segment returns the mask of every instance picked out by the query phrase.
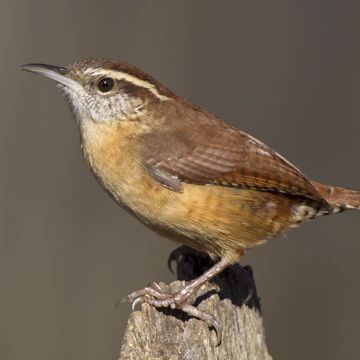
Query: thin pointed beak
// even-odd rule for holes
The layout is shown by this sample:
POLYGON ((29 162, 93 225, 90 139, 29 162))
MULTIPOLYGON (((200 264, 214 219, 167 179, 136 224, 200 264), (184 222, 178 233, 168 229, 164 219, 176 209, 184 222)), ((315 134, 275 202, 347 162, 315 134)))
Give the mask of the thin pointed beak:
POLYGON ((32 63, 34 64, 30 64, 22 65, 19 69, 23 70, 43 75, 65 86, 75 90, 75 88, 80 87, 79 83, 72 79, 66 76, 69 72, 68 68, 64 67, 42 64, 32 63))

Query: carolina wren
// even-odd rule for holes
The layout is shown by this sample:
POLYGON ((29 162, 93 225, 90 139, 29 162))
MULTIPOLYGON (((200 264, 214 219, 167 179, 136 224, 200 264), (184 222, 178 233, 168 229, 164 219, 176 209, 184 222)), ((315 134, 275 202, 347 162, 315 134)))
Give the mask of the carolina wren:
POLYGON ((201 276, 188 284, 179 293, 171 294, 163 292, 156 283, 144 289, 130 294, 127 299, 132 302, 143 301, 158 307, 176 307, 214 327, 221 339, 221 326, 212 315, 202 312, 188 302, 189 297, 203 284, 230 265, 238 261, 247 249, 259 245, 307 219, 360 207, 360 192, 326 185, 310 180, 298 169, 279 154, 251 136, 229 125, 217 117, 175 94, 146 73, 129 64, 115 60, 97 58, 78 62, 66 67, 61 67, 39 64, 23 65, 21 69, 44 75, 57 81, 69 103, 79 126, 83 154, 93 172, 104 189, 109 192, 119 205, 129 211, 143 223, 161 235, 207 253, 218 262, 201 276))

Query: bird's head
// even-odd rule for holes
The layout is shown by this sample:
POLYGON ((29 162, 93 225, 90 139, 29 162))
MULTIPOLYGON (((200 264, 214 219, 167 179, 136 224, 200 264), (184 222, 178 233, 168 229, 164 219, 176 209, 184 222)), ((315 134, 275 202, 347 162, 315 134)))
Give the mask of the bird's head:
POLYGON ((170 100, 173 96, 170 90, 163 86, 150 76, 141 70, 129 64, 116 60, 100 58, 96 58, 77 62, 65 67, 42 64, 31 64, 23 65, 21 69, 43 75, 56 81, 64 93, 78 122, 88 121, 103 122, 136 119, 146 112, 148 108, 152 104, 170 100))

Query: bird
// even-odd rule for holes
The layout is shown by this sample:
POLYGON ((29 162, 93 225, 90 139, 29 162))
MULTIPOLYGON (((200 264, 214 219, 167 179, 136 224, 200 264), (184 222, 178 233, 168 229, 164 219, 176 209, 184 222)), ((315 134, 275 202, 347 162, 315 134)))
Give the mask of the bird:
POLYGON ((132 292, 126 299, 134 304, 140 301, 158 307, 169 307, 179 309, 191 316, 205 321, 208 326, 215 328, 220 344, 222 327, 213 315, 200 310, 191 303, 190 299, 202 285, 231 265, 238 262, 248 249, 258 246, 307 220, 352 209, 360 209, 360 192, 328 185, 309 179, 294 165, 274 150, 252 136, 234 127, 207 111, 178 95, 137 67, 119 60, 103 58, 92 58, 73 63, 65 67, 34 63, 23 65, 20 69, 42 75, 56 81, 69 104, 79 129, 82 153, 91 170, 101 185, 121 207, 133 214, 138 220, 160 235, 207 254, 214 260, 214 265, 197 278, 188 283, 177 293, 167 293, 155 282, 141 290, 132 292))

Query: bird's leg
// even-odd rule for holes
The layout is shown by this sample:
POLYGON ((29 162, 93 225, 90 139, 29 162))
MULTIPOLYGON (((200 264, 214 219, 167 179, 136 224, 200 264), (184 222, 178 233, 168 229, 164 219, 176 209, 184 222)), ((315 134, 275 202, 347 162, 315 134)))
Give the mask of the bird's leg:
POLYGON ((221 335, 222 331, 221 327, 213 316, 204 312, 203 312, 192 305, 188 302, 189 299, 194 293, 198 289, 205 283, 217 275, 232 263, 227 258, 223 257, 221 260, 197 278, 193 280, 181 290, 173 294, 164 292, 161 290, 158 284, 154 283, 143 289, 132 293, 128 297, 128 301, 134 304, 141 302, 145 302, 156 307, 167 307, 179 309, 188 314, 189 316, 196 317, 206 322, 209 327, 214 327, 217 333, 218 343, 221 341, 221 335))

